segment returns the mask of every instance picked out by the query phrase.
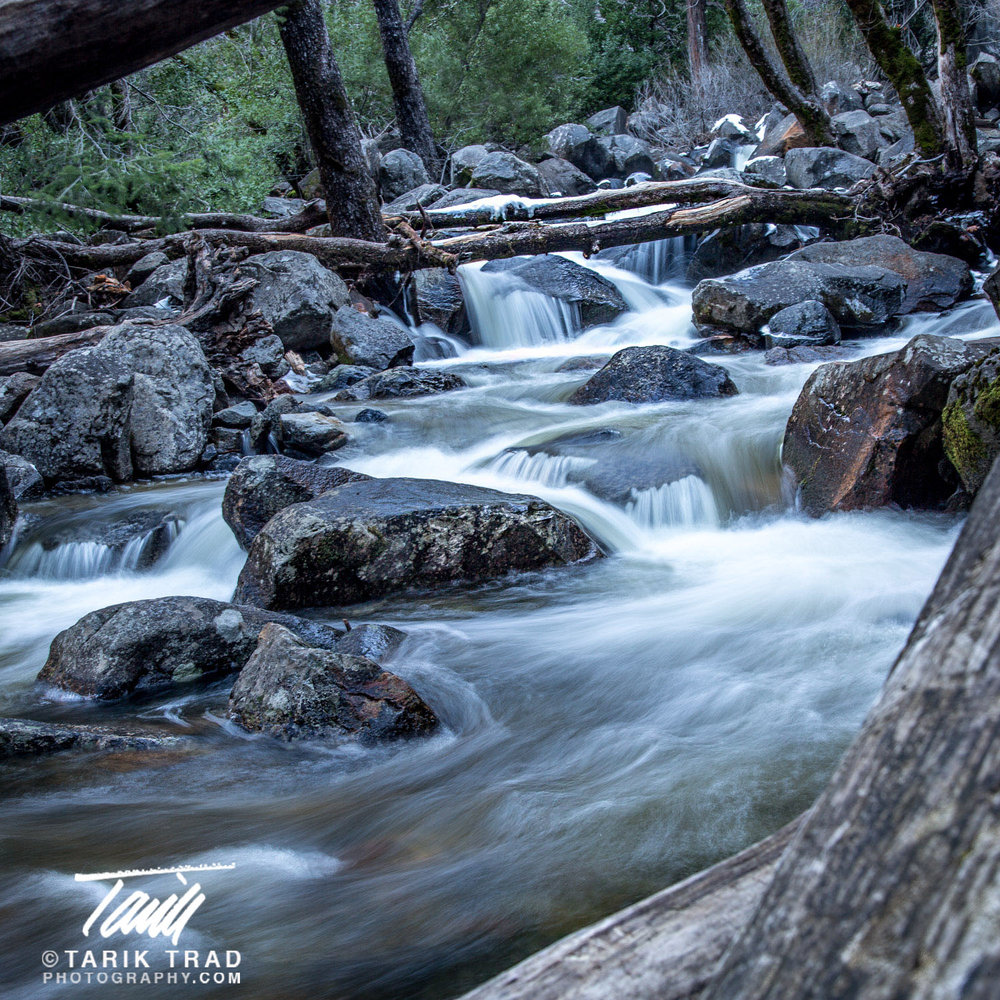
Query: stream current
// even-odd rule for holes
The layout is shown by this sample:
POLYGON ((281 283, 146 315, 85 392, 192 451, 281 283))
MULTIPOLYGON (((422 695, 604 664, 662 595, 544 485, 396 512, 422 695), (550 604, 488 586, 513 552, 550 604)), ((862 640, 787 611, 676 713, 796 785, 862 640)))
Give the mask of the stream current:
MULTIPOLYGON (((641 406, 569 406, 563 401, 593 370, 557 370, 570 358, 608 355, 627 345, 691 345, 690 290, 676 277, 681 248, 667 243, 637 248, 618 263, 586 262, 617 283, 632 310, 612 325, 580 333, 575 313, 539 293, 511 289, 509 276, 462 269, 474 329, 471 346, 423 327, 418 363, 456 370, 470 387, 441 396, 379 403, 389 422, 352 425, 352 442, 327 460, 374 475, 443 479, 540 496, 579 519, 609 556, 597 562, 428 594, 399 596, 348 610, 352 622, 379 621, 405 629, 409 639, 387 666, 412 683, 445 723, 435 737, 371 750, 250 738, 224 720, 230 681, 133 706, 94 706, 34 685, 53 636, 89 611, 123 601, 182 594, 230 599, 244 558, 220 514, 223 480, 176 479, 22 506, 28 526, 0 574, 0 715, 109 724, 133 722, 199 738, 194 752, 55 756, 3 766, 0 812, 0 990, 8 998, 134 996, 136 987, 41 984, 43 950, 88 947, 79 929, 108 886, 74 881, 74 873, 218 862, 237 868, 200 877, 207 899, 185 934, 183 947, 241 951, 241 986, 197 987, 198 995, 375 1000, 453 997, 551 941, 766 837, 811 803, 859 726, 952 546, 960 523, 955 517, 894 511, 804 517, 780 468, 780 444, 787 417, 813 365, 766 366, 759 353, 720 358, 741 391, 733 398, 641 406), (122 553, 71 540, 47 549, 41 542, 85 521, 118 521, 149 508, 173 512, 172 541, 153 567, 138 570, 141 541, 122 553)), ((857 356, 893 350, 919 331, 974 338, 998 333, 989 303, 972 302, 943 317, 913 317, 891 336, 853 344, 857 356)), ((166 968, 165 945, 142 940, 152 967, 166 968)), ((179 986, 143 987, 143 997, 172 997, 179 986)), ((336 404, 352 420, 359 404, 336 404)))

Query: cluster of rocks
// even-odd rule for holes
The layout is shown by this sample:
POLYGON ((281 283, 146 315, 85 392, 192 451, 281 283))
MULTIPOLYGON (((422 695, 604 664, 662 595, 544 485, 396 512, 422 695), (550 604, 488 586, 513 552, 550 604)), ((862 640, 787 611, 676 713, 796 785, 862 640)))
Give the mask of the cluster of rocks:
POLYGON ((975 496, 1000 449, 1000 346, 994 341, 964 341, 921 334, 899 351, 851 362, 824 364, 811 375, 797 400, 787 426, 783 444, 783 460, 796 481, 800 506, 810 514, 891 506, 922 509, 964 509, 975 496))

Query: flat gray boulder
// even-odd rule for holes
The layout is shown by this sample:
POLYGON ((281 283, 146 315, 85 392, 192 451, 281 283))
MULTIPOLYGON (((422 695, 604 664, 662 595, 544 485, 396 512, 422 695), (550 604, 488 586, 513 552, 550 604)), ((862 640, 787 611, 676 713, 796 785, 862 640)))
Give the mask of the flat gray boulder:
POLYGON ((784 162, 787 184, 798 189, 822 188, 827 189, 849 188, 859 181, 869 178, 876 169, 875 163, 865 158, 843 150, 826 147, 802 147, 789 149, 785 155, 784 162))
POLYGON ((116 729, 100 726, 42 722, 18 718, 1 718, 0 723, 0 760, 45 756, 70 750, 81 752, 108 751, 158 751, 177 750, 186 747, 189 741, 185 738, 158 733, 116 729))
POLYGON ((575 521, 537 498, 433 480, 375 479, 345 485, 308 502, 293 505, 276 514, 255 537, 238 583, 236 600, 271 608, 347 605, 411 589, 433 589, 459 582, 478 583, 513 572, 569 565, 598 556, 597 546, 575 521))
POLYGON ((362 401, 382 399, 412 398, 442 393, 467 387, 465 380, 455 373, 437 370, 411 367, 397 367, 368 376, 338 393, 335 399, 339 401, 362 401))
POLYGON ((330 333, 330 343, 339 363, 369 367, 379 370, 402 365, 408 365, 412 362, 415 345, 405 330, 400 325, 385 317, 372 317, 359 311, 350 305, 345 305, 334 315, 330 333))
POLYGON ((367 744, 431 733, 438 725, 437 717, 407 682, 382 668, 374 659, 341 650, 337 645, 331 650, 310 646, 287 628, 270 623, 261 630, 257 648, 239 674, 229 700, 229 715, 240 727, 252 732, 259 732, 288 741, 310 738, 345 737, 367 744))
POLYGON ((537 168, 511 153, 503 152, 493 152, 484 157, 476 166, 472 174, 471 185, 475 187, 494 189, 504 194, 516 194, 531 197, 541 197, 544 193, 544 187, 541 175, 537 168))

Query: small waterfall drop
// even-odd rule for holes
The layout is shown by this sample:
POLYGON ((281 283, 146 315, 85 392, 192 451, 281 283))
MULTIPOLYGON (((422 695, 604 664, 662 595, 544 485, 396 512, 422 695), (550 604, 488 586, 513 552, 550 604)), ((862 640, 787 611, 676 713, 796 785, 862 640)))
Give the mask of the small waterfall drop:
POLYGON ((632 490, 632 498, 626 506, 626 511, 641 527, 654 530, 665 528, 690 527, 719 527, 721 520, 719 509, 710 487, 699 476, 689 475, 674 482, 642 490, 632 490))
POLYGON ((535 346, 548 343, 571 340, 581 332, 582 324, 578 307, 529 288, 514 276, 503 272, 483 272, 477 265, 464 265, 458 271, 469 313, 474 343, 493 349, 535 346))
POLYGON ((501 454, 488 465, 489 469, 497 474, 514 479, 537 483, 551 487, 561 487, 570 484, 574 472, 585 470, 595 464, 595 460, 580 457, 561 455, 550 455, 543 452, 532 454, 527 451, 518 449, 501 454))

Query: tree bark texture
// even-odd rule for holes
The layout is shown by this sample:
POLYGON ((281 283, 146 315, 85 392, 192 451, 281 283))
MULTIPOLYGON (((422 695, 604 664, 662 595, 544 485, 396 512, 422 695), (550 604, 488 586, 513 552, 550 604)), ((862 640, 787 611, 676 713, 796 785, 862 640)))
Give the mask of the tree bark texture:
POLYGON ((708 68, 708 53, 706 0, 687 0, 687 39, 689 70, 692 83, 697 89, 700 85, 708 68))
POLYGON ((764 10, 780 57, 791 82, 804 95, 817 101, 818 90, 814 73, 792 25, 785 0, 763 0, 764 10))
POLYGON ((136 71, 217 34, 278 7, 283 0, 132 0, 126 5, 117 0, 0 0, 0 125, 8 123, 136 71))
POLYGON ((942 123, 946 140, 952 147, 959 165, 972 166, 976 160, 978 148, 975 120, 976 114, 967 72, 966 37, 961 10, 957 0, 932 0, 939 40, 938 67, 941 96, 942 123))
POLYGON ((393 93, 394 109, 403 147, 419 155, 432 178, 436 178, 441 170, 417 68, 409 46, 407 29, 403 22, 397 0, 372 0, 377 17, 386 68, 393 93))
POLYGON ((326 208, 333 235, 378 242, 385 236, 376 184, 368 171, 361 145, 361 137, 337 62, 334 56, 319 0, 296 0, 281 11, 280 32, 289 63, 299 104, 317 163, 326 198, 326 208))

